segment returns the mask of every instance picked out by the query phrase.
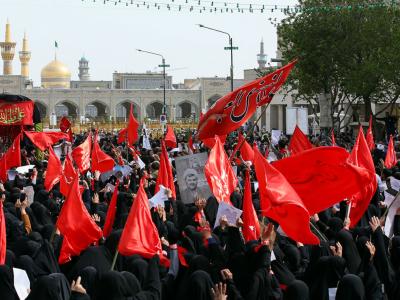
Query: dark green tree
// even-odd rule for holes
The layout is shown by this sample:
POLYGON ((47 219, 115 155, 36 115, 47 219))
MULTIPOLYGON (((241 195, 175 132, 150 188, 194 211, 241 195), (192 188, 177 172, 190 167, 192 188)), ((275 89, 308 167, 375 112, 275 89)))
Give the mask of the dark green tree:
POLYGON ((296 92, 296 99, 305 101, 313 107, 315 113, 320 111, 322 107, 321 102, 327 103, 331 122, 330 126, 322 126, 340 128, 346 125, 341 123, 340 114, 347 114, 349 109, 361 104, 364 108, 364 113, 367 119, 371 111, 371 103, 386 103, 393 106, 400 94, 400 69, 398 65, 400 57, 400 10, 397 4, 373 0, 348 0, 344 2, 324 0, 300 0, 298 10, 286 11, 286 17, 278 27, 279 43, 279 48, 286 62, 298 57, 298 63, 288 81, 288 85, 296 92))

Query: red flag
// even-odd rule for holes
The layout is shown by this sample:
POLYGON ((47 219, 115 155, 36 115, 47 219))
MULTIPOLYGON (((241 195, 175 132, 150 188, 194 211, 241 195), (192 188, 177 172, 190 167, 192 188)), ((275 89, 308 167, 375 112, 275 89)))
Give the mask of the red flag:
POLYGON ((238 141, 236 146, 234 149, 230 158, 230 160, 232 160, 238 150, 239 149, 241 156, 244 161, 248 161, 253 162, 254 158, 254 153, 252 148, 248 143, 245 138, 240 132, 238 136, 238 141), (239 148, 240 146, 240 150, 239 148))
POLYGON ((139 124, 135 118, 133 114, 133 104, 131 104, 130 111, 129 120, 127 129, 127 133, 128 143, 131 145, 135 144, 139 137, 138 132, 139 124))
POLYGON ((346 150, 340 147, 319 147, 308 150, 296 155, 283 159, 274 162, 273 165, 286 179, 301 198, 305 206, 311 215, 322 211, 347 198, 347 199, 358 192, 361 187, 370 183, 370 176, 367 170, 359 168, 348 162, 349 154, 346 150))
POLYGON ((188 145, 189 149, 193 152, 195 149, 193 146, 193 140, 191 132, 188 140, 188 145))
POLYGON ((370 115, 369 124, 369 126, 367 132, 366 139, 368 146, 370 150, 371 151, 375 149, 375 145, 373 133, 372 122, 372 115, 370 115))
POLYGON ((53 186, 59 182, 61 177, 62 177, 62 168, 61 163, 59 159, 52 148, 53 147, 49 147, 49 156, 47 166, 45 179, 44 184, 46 190, 49 191, 53 188, 53 186))
POLYGON ((81 174, 86 172, 90 167, 90 162, 92 143, 92 136, 90 131, 89 134, 86 140, 72 151, 72 156, 77 166, 79 171, 81 174))
POLYGON ((262 106, 272 101, 274 95, 284 83, 290 72, 294 66, 294 61, 281 68, 263 77, 249 83, 241 87, 219 99, 215 103, 199 121, 198 130, 199 139, 203 140, 207 138, 212 138, 216 135, 220 136, 225 135, 237 129, 249 119, 255 113, 257 106, 262 106))
POLYGON ((269 150, 268 146, 266 146, 265 151, 265 155, 264 155, 267 160, 269 156, 269 150))
POLYGON ((108 208, 106 217, 103 229, 103 235, 106 239, 107 238, 111 232, 114 224, 116 211, 117 209, 117 202, 118 192, 119 180, 117 180, 114 190, 113 195, 108 208))
POLYGON ((77 174, 69 155, 67 155, 65 160, 64 163, 63 171, 62 175, 60 179, 60 192, 66 197, 68 197, 72 182, 74 178, 77 174))
POLYGON ((6 229, 5 218, 3 208, 3 201, 0 201, 0 265, 1 265, 5 264, 6 258, 6 229))
POLYGON ((23 131, 26 135, 39 150, 43 151, 45 150, 62 139, 70 140, 70 138, 69 134, 62 132, 41 132, 23 131))
POLYGON ((255 156, 254 162, 257 179, 259 183, 260 202, 262 210, 262 214, 274 220, 279 223, 285 233, 294 240, 306 244, 319 244, 319 239, 311 232, 309 227, 310 215, 298 194, 296 192, 281 173, 271 165, 267 161, 258 150, 257 147, 253 147, 255 156))
POLYGON ((98 143, 97 138, 97 133, 95 134, 93 145, 93 150, 91 155, 92 161, 91 159, 92 164, 91 168, 93 172, 98 171, 102 172, 103 173, 113 169, 115 165, 114 159, 102 151, 98 143))
POLYGON ((174 131, 172 127, 168 125, 167 127, 167 131, 165 137, 165 145, 168 147, 172 148, 176 148, 177 147, 177 143, 176 138, 174 131))
POLYGON ((176 200, 176 192, 174 182, 174 178, 173 176, 171 164, 169 160, 168 154, 165 143, 166 142, 162 141, 161 146, 162 146, 162 150, 160 158, 160 162, 157 180, 156 183, 155 192, 156 194, 159 190, 159 185, 162 185, 172 191, 172 195, 176 200))
POLYGON ((260 236, 260 228, 259 223, 256 212, 253 205, 252 198, 251 189, 250 176, 249 171, 246 170, 245 184, 244 188, 243 205, 243 211, 242 215, 243 225, 242 230, 244 238, 246 242, 253 240, 258 240, 260 236))
POLYGON ((394 136, 390 135, 387 151, 384 163, 384 166, 388 169, 393 168, 397 163, 397 158, 396 153, 394 148, 394 144, 393 137, 394 136))
POLYGON ((229 159, 219 138, 216 135, 215 139, 216 139, 215 145, 212 149, 209 156, 204 168, 204 172, 211 190, 218 201, 219 202, 223 201, 230 204, 230 195, 234 190, 238 183, 237 178, 230 164, 229 159))
POLYGON ((118 134, 118 138, 117 142, 118 144, 122 144, 122 143, 126 142, 126 138, 127 128, 124 128, 120 130, 118 134))
POLYGON ((64 117, 61 118, 59 127, 61 131, 66 133, 71 127, 71 123, 68 119, 68 118, 64 116, 64 117))
MULTIPOLYGON (((214 136, 213 138, 209 138, 202 140, 202 141, 204 145, 205 146, 210 149, 212 149, 214 146, 216 142, 216 140, 214 136)), ((222 136, 218 136, 218 137, 223 144, 225 143, 227 136, 228 135, 224 135, 222 136)))
POLYGON ((118 250, 122 255, 129 256, 136 254, 148 259, 157 254, 160 256, 160 262, 167 267, 169 265, 169 261, 163 254, 160 240, 157 229, 153 223, 150 211, 149 201, 143 186, 145 178, 142 178, 141 180, 139 189, 131 207, 130 212, 121 236, 118 248, 118 250))
POLYGON ((334 136, 334 131, 332 128, 331 133, 331 140, 332 146, 336 146, 335 135, 334 136))
POLYGON ((71 258, 71 256, 77 256, 93 243, 98 241, 102 236, 102 232, 90 215, 83 203, 79 187, 79 177, 75 175, 70 192, 63 205, 57 221, 56 226, 64 237, 59 258, 59 263, 62 264, 68 262, 71 258))
POLYGON ((372 198, 375 193, 377 187, 377 183, 375 169, 373 160, 366 139, 365 139, 362 127, 360 125, 360 128, 356 142, 353 148, 349 158, 350 163, 351 163, 358 167, 366 169, 369 173, 370 177, 369 184, 360 187, 358 193, 354 195, 351 199, 351 208, 350 213, 351 227, 355 226, 361 218, 367 209, 372 198))
POLYGON ((8 149, 0 159, 0 178, 3 182, 7 181, 8 177, 7 174, 7 170, 12 169, 10 168, 21 166, 21 161, 20 144, 21 134, 18 134, 11 145, 8 149))
POLYGON ((308 138, 301 130, 296 124, 296 126, 294 132, 291 138, 289 143, 288 148, 292 156, 300 153, 313 147, 308 138))

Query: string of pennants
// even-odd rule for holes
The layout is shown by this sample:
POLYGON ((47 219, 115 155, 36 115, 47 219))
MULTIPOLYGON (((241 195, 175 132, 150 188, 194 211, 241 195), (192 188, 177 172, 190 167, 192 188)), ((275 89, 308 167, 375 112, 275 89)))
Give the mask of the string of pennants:
POLYGON ((302 6, 296 5, 292 6, 288 5, 280 5, 256 3, 245 3, 207 0, 178 0, 162 1, 118 0, 81 0, 82 2, 115 6, 122 6, 136 8, 158 10, 164 10, 182 12, 180 11, 203 13, 247 13, 270 14, 274 14, 309 13, 358 10, 386 8, 398 8, 398 4, 394 2, 387 3, 387 2, 368 4, 363 3, 352 5, 347 4, 337 5, 333 4, 328 6, 302 6))

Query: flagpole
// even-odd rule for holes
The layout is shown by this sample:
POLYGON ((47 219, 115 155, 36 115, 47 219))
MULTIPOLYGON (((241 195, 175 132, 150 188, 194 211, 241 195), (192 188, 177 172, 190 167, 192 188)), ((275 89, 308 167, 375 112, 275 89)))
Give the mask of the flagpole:
POLYGON ((111 271, 113 271, 115 266, 119 251, 118 253, 118 249, 117 249, 113 258, 112 264, 111 267, 111 271))
POLYGON ((309 222, 312 228, 320 237, 324 242, 328 242, 328 241, 325 235, 310 221, 311 222, 309 222))
MULTIPOLYGON (((253 131, 253 130, 255 126, 261 118, 265 113, 266 110, 269 106, 270 102, 263 107, 261 112, 260 115, 249 129, 246 134, 246 136, 253 131)), ((236 152, 240 150, 241 147, 246 139, 244 138, 239 144, 235 151, 231 153, 230 160, 232 160, 236 152)))

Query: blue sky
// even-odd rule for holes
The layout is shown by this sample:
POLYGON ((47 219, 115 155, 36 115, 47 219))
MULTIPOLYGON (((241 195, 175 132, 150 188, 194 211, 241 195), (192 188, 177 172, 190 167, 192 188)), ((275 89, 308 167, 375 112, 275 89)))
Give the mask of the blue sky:
MULTIPOLYGON (((12 27, 12 39, 17 42, 17 51, 21 50, 23 34, 27 32, 32 53, 31 66, 31 77, 36 85, 40 84, 40 69, 54 58, 54 40, 59 44, 58 58, 70 68, 73 79, 77 79, 78 60, 83 54, 90 62, 90 72, 93 80, 111 80, 113 71, 134 72, 156 71, 160 61, 157 57, 136 52, 137 48, 162 53, 171 67, 171 74, 174 78, 174 83, 182 82, 184 78, 191 78, 207 76, 228 76, 230 60, 227 52, 223 49, 228 43, 228 39, 224 35, 199 28, 196 24, 202 24, 229 32, 233 36, 234 44, 240 48, 234 54, 235 78, 243 78, 243 69, 255 67, 260 40, 264 38, 265 48, 268 58, 275 57, 276 49, 276 29, 267 19, 271 17, 280 19, 283 15, 279 12, 265 14, 255 13, 233 14, 185 12, 174 12, 163 9, 159 10, 109 5, 104 5, 102 1, 84 0, 0 0, 1 5, 0 16, 0 36, 3 41, 6 21, 8 17, 12 27)), ((274 1, 252 1, 240 0, 234 2, 245 3, 278 4, 295 4, 294 0, 274 1)), ((20 65, 16 55, 14 62, 14 75, 20 72, 20 65)), ((173 3, 172 0, 161 0, 160 2, 173 3)))

